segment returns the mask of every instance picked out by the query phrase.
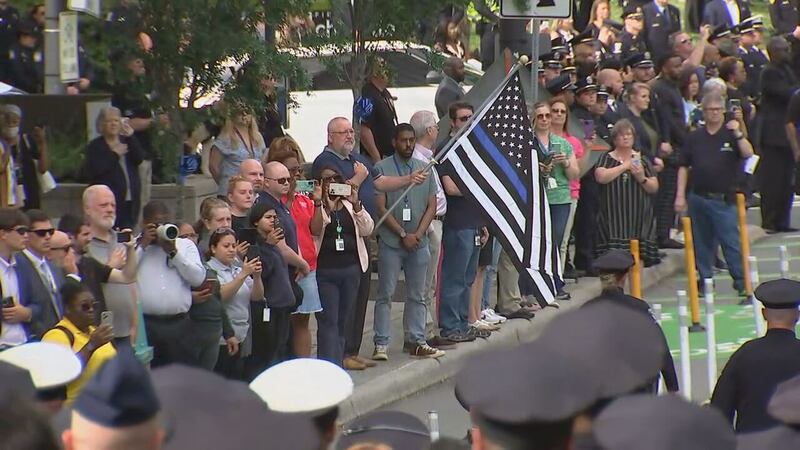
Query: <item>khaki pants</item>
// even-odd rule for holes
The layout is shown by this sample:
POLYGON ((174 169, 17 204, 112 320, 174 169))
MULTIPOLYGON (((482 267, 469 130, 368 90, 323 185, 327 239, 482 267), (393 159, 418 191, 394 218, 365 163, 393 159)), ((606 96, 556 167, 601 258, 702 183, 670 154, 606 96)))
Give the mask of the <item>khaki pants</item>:
POLYGON ((497 269, 497 282, 498 286, 497 311, 500 314, 512 314, 520 309, 521 296, 519 288, 519 273, 512 261, 504 249, 500 254, 497 269))
POLYGON ((433 220, 427 235, 429 240, 430 260, 425 283, 424 298, 427 308, 426 331, 426 337, 430 338, 438 334, 438 311, 436 298, 437 276, 439 268, 441 246, 442 234, 442 221, 438 220, 433 220))

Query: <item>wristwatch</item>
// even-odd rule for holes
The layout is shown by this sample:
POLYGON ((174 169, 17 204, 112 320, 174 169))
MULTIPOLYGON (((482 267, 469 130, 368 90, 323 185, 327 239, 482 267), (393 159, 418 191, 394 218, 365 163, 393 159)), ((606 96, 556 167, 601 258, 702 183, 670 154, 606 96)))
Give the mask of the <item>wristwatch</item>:
POLYGON ((401 239, 404 239, 407 235, 406 231, 405 230, 401 230, 400 235, 401 239))

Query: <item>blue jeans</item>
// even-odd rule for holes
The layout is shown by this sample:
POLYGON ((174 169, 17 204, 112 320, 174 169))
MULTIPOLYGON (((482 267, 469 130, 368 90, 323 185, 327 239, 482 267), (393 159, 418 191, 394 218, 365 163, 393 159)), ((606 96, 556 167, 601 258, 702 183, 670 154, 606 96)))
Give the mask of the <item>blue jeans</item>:
POLYGON ((499 259, 502 248, 499 240, 495 238, 492 240, 493 244, 491 265, 486 266, 485 270, 483 290, 481 304, 481 311, 490 308, 491 298, 491 293, 492 279, 496 276, 499 259))
POLYGON ((475 236, 479 230, 473 228, 465 229, 455 229, 445 226, 443 230, 442 245, 443 256, 441 272, 440 293, 440 323, 442 337, 455 333, 462 333, 468 331, 468 323, 467 319, 471 288, 476 275, 480 247, 475 246, 475 236))
POLYGON ((391 247, 379 240, 379 258, 378 262, 379 284, 375 300, 374 319, 374 345, 389 345, 391 329, 391 305, 400 271, 403 270, 405 275, 405 287, 407 296, 403 316, 404 342, 419 344, 425 344, 425 329, 427 314, 427 307, 424 296, 427 273, 430 257, 429 247, 425 245, 414 251, 409 251, 403 248, 391 247))
POLYGON ((361 268, 357 264, 335 269, 317 269, 317 283, 323 310, 315 314, 318 323, 317 338, 317 357, 341 366, 344 354, 346 324, 347 318, 353 316, 361 277, 361 268))
MULTIPOLYGON (((571 206, 571 203, 549 205, 551 220, 551 226, 553 234, 553 251, 558 253, 565 232, 571 206)), ((521 295, 533 295, 534 291, 532 283, 527 276, 521 276, 519 284, 520 288, 521 295)), ((565 284, 558 276, 555 280, 556 286, 559 289, 565 284)))
POLYGON ((742 260, 739 237, 738 219, 736 206, 720 200, 704 198, 689 192, 687 200, 692 224, 696 263, 701 279, 713 278, 713 265, 715 260, 716 244, 721 244, 730 275, 733 279, 734 288, 738 290, 744 289, 744 282, 742 260))

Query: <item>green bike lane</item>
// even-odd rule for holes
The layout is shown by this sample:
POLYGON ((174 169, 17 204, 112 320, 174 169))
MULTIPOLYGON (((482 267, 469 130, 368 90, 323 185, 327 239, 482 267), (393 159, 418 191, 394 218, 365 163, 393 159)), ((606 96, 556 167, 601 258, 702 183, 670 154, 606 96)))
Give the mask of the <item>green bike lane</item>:
MULTIPOLYGON (((743 298, 738 296, 732 286, 732 281, 727 271, 719 271, 714 273, 715 287, 715 311, 714 316, 716 333, 717 369, 719 373, 731 355, 741 344, 756 337, 756 329, 752 306, 748 305, 741 306, 737 303, 743 298)), ((676 290, 688 290, 687 276, 685 272, 673 276, 644 291, 644 298, 652 305, 661 304, 661 324, 671 350, 680 379, 680 355, 679 322, 676 290)), ((779 246, 786 246, 789 259, 789 278, 800 278, 800 234, 794 233, 769 236, 752 246, 750 254, 758 258, 759 278, 761 282, 781 277, 779 246)), ((713 386, 709 387, 707 379, 707 336, 705 331, 689 333, 692 376, 692 400, 702 402, 709 398, 713 386)), ((699 299, 700 311, 699 321, 702 325, 706 325, 706 314, 704 300, 701 295, 699 299)))

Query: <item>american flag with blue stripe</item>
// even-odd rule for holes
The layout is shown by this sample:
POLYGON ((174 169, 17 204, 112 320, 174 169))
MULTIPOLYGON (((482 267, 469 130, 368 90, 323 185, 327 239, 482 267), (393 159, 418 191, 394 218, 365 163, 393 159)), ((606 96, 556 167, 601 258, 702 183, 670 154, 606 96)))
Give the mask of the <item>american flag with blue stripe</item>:
POLYGON ((550 215, 545 189, 539 174, 537 153, 535 149, 534 136, 526 105, 519 74, 517 71, 507 80, 505 85, 473 118, 467 128, 449 149, 437 158, 440 162, 449 161, 455 170, 454 180, 463 194, 473 199, 480 207, 490 225, 493 233, 517 267, 521 277, 529 277, 535 287, 537 300, 544 306, 555 301, 555 278, 560 267, 558 252, 553 244, 550 215))

